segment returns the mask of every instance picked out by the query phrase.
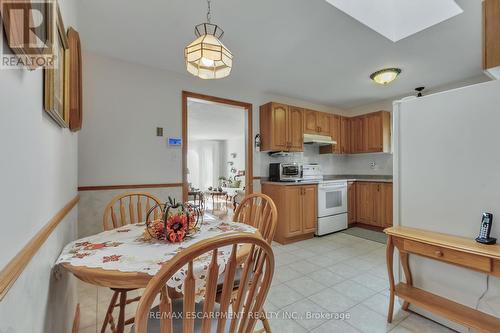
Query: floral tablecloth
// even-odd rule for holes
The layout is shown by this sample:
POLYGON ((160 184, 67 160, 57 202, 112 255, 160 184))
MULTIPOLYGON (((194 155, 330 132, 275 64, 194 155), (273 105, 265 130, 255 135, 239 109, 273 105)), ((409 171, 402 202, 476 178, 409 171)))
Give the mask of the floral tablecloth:
MULTIPOLYGON (((101 268, 107 270, 116 270, 124 272, 137 272, 146 273, 153 276, 158 272, 163 264, 172 258, 179 252, 193 244, 206 239, 229 232, 246 232, 255 233, 256 229, 248 225, 231 222, 222 222, 210 216, 205 216, 198 232, 180 243, 172 243, 144 238, 145 223, 132 224, 77 240, 66 245, 55 264, 67 263, 76 266, 84 266, 92 268, 101 268)), ((204 278, 211 259, 210 255, 196 259, 193 266, 196 280, 197 295, 203 295, 205 283, 204 278)), ((186 266, 167 282, 168 286, 182 293, 182 286, 187 269, 186 266)), ((219 250, 218 263, 221 275, 223 271, 231 253, 231 246, 219 250)))

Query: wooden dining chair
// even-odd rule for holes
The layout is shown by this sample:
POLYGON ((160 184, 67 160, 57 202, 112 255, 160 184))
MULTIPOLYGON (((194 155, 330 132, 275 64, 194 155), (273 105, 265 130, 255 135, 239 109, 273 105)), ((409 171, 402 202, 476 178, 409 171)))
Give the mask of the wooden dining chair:
POLYGON ((276 231, 278 214, 277 209, 272 199, 267 195, 259 193, 256 193, 245 196, 237 208, 233 217, 233 221, 243 223, 257 228, 264 239, 271 245, 276 231))
MULTIPOLYGON (((106 207, 104 212, 103 221, 104 230, 110 230, 129 224, 145 222, 147 214, 151 208, 158 204, 161 204, 160 199, 151 194, 143 192, 127 192, 114 197, 106 207)), ((160 209, 155 209, 153 216, 149 219, 155 219, 159 217, 160 209)))
MULTIPOLYGON (((143 192, 127 192, 116 196, 111 200, 104 210, 103 223, 104 230, 110 230, 130 224, 145 222, 149 211, 157 205, 161 205, 160 199, 151 194, 143 192)), ((129 325, 134 322, 134 318, 130 318, 125 320, 119 320, 117 324, 113 315, 114 308, 119 308, 119 317, 124 315, 126 305, 139 301, 140 297, 131 298, 127 298, 127 294, 134 289, 112 289, 114 292, 112 296, 100 331, 104 333, 109 325, 112 332, 116 332, 123 331, 123 327, 118 327, 124 325, 129 325)), ((161 213, 160 206, 153 211, 149 219, 152 220, 159 218, 161 213)))
MULTIPOLYGON (((240 204, 238 206, 233 217, 233 221, 250 225, 258 229, 263 238, 271 245, 276 232, 278 215, 276 207, 273 200, 267 195, 259 193, 255 193, 244 197, 240 204)), ((267 333, 271 333, 271 328, 266 316, 262 315, 261 319, 263 326, 263 331, 267 333)), ((219 286, 218 290, 222 289, 219 286)))
POLYGON ((258 315, 262 313, 262 308, 270 287, 274 271, 274 255, 270 246, 260 235, 248 233, 228 233, 199 242, 178 253, 173 259, 169 260, 148 284, 139 303, 132 332, 143 333, 190 333, 199 332, 208 333, 212 332, 223 333, 248 333, 253 332, 258 315), (206 269, 205 293, 201 302, 195 303, 196 290, 195 286, 199 283, 194 276, 194 265, 201 257, 210 259, 210 263, 206 269), (171 299, 166 288, 166 283, 180 271, 184 266, 187 271, 184 275, 183 290, 183 299, 171 299), (221 248, 232 249, 228 259, 223 269, 224 285, 220 302, 216 302, 216 289, 221 263, 218 259, 218 254, 221 248), (244 245, 248 250, 237 291, 236 297, 233 296, 236 269, 239 265, 237 258, 237 251, 244 245), (156 296, 160 295, 159 305, 152 309, 156 296))

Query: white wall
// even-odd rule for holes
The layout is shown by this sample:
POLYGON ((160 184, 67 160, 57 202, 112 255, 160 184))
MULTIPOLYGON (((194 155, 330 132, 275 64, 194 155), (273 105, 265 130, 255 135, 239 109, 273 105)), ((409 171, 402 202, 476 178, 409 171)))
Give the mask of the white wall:
MULTIPOLYGON (((399 145, 395 162, 396 172, 395 189, 400 194, 395 197, 395 205, 399 212, 395 217, 395 222, 399 221, 401 225, 424 229, 466 237, 472 240, 478 235, 482 211, 494 213, 492 236, 500 239, 500 176, 498 170, 500 155, 498 145, 500 138, 498 127, 500 123, 500 81, 493 81, 403 102, 399 111, 395 111, 396 120, 399 116, 397 139, 399 145)), ((471 307, 476 307, 478 299, 486 287, 486 275, 433 261, 413 257, 410 263, 413 273, 413 279, 416 286, 449 298, 471 307)), ((500 318, 500 278, 490 277, 490 289, 478 307, 482 310, 500 318)))
MULTIPOLYGON (((84 127, 80 134, 79 149, 79 186, 98 185, 181 182, 181 148, 169 148, 166 143, 166 136, 181 136, 181 91, 185 90, 237 100, 253 104, 253 136, 258 133, 259 106, 270 101, 276 101, 327 112, 343 113, 343 110, 317 105, 284 97, 274 96, 251 88, 232 84, 229 80, 208 81, 197 79, 186 73, 182 75, 158 69, 130 63, 90 53, 84 53, 84 77, 85 99, 84 127), (164 138, 159 138, 155 136, 155 126, 164 127, 164 138)), ((254 170, 260 170, 260 154, 254 154, 254 170)))
MULTIPOLYGON (((2 231, 0 235, 0 268, 4 267, 51 218, 68 202, 77 194, 77 135, 59 127, 48 117, 43 109, 43 77, 41 69, 31 72, 24 70, 2 70, 0 74, 0 136, 2 160, 0 164, 0 210, 2 214, 2 231)), ((58 227, 29 264, 0 305, 0 331, 12 333, 41 332, 67 332, 75 310, 75 299, 74 280, 64 273, 62 279, 56 280, 52 277, 52 265, 59 254, 62 247, 76 237, 76 208, 58 227)), ((63 0, 59 2, 66 26, 76 26, 75 0, 63 0)))

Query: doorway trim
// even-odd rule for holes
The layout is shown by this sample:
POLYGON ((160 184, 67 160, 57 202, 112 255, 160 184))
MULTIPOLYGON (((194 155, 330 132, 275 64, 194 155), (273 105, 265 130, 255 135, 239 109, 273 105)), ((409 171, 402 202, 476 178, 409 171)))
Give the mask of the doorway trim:
POLYGON ((193 98, 212 102, 222 104, 240 107, 244 109, 247 114, 246 129, 245 176, 245 194, 247 195, 253 193, 253 129, 252 104, 244 102, 202 94, 186 91, 182 91, 182 177, 183 199, 184 202, 188 200, 187 162, 188 144, 188 98, 193 98))

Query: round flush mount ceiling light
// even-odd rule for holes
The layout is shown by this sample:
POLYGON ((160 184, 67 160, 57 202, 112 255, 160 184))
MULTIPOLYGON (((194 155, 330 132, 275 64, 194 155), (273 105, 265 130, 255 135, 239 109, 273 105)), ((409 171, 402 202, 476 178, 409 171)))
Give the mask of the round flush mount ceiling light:
POLYGON ((211 2, 208 0, 207 23, 198 24, 195 28, 195 34, 197 38, 185 48, 184 52, 187 71, 195 76, 204 79, 220 79, 228 76, 231 72, 233 55, 229 50, 220 40, 225 32, 218 26, 211 23, 211 2))
POLYGON ((398 75, 402 72, 401 69, 397 68, 386 68, 388 69, 383 69, 376 72, 370 75, 370 78, 375 82, 382 85, 386 85, 390 83, 396 79, 398 75))

